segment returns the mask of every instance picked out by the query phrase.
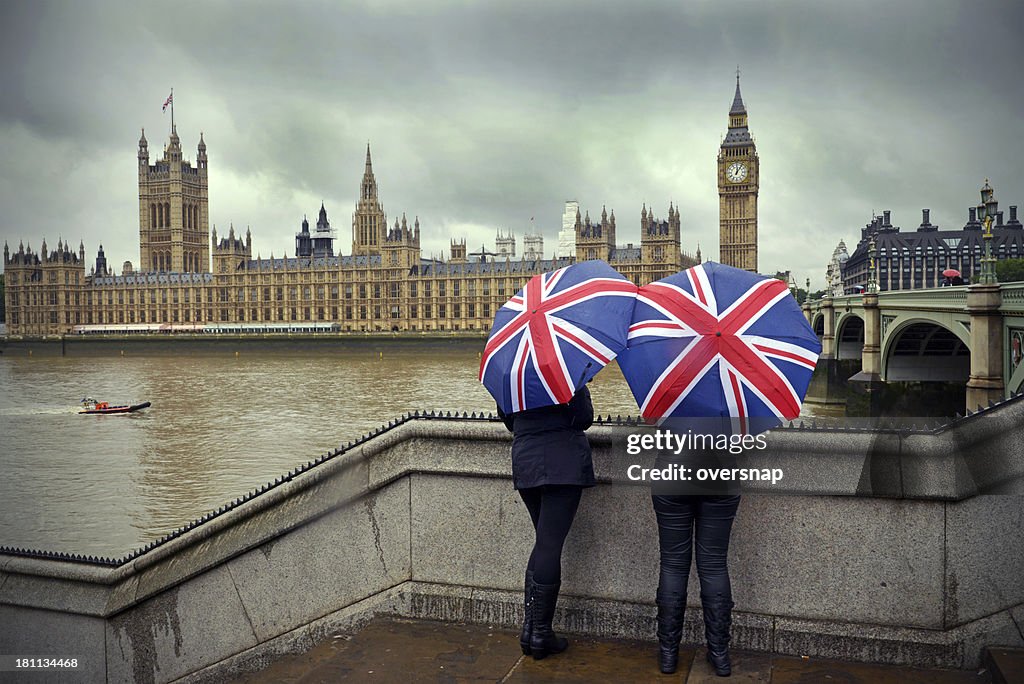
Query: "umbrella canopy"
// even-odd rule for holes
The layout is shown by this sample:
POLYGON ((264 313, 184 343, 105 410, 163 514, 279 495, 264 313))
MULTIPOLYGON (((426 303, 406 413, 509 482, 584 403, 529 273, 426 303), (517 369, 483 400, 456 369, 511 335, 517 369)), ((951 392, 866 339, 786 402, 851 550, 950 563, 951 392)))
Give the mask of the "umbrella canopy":
POLYGON ((784 282, 709 261, 639 289, 626 350, 619 357, 619 364, 646 421, 659 423, 669 417, 711 418, 730 417, 737 419, 742 432, 765 429, 798 415, 822 346, 784 282))
POLYGON ((945 277, 952 278, 961 275, 960 271, 956 269, 949 268, 942 271, 942 275, 945 277))
POLYGON ((535 276, 497 312, 491 332, 481 357, 479 378, 505 413, 569 402, 576 391, 625 348, 637 287, 601 260, 590 260, 535 276))

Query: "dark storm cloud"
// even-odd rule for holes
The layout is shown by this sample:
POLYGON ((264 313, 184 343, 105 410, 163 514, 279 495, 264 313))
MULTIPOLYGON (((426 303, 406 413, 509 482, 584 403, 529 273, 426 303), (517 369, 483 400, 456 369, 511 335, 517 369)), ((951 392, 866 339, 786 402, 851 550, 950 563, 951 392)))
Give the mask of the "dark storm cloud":
POLYGON ((873 212, 889 208, 905 230, 916 226, 922 206, 945 228, 960 227, 984 177, 990 177, 1004 206, 1024 200, 1020 178, 1022 94, 1017 81, 1020 6, 987 2, 762 3, 744 1, 705 3, 305 3, 187 3, 140 5, 4 3, 0 152, 6 161, 0 193, 0 236, 11 242, 83 238, 90 258, 102 241, 113 264, 138 259, 135 146, 144 125, 154 157, 166 141, 169 121, 158 109, 173 85, 177 127, 190 158, 202 129, 211 154, 211 218, 219 227, 251 225, 258 252, 292 253, 298 223, 325 201, 345 252, 367 139, 371 141, 382 200, 391 222, 403 212, 422 221, 426 252, 441 253, 452 235, 490 244, 497 227, 523 233, 533 215, 551 253, 565 199, 576 199, 596 218, 604 204, 617 212, 620 242, 636 242, 642 202, 664 218, 671 200, 682 210, 684 249, 718 258, 715 154, 725 127, 737 63, 762 166, 760 201, 761 270, 789 269, 820 284, 828 257, 840 237, 852 243, 873 212))

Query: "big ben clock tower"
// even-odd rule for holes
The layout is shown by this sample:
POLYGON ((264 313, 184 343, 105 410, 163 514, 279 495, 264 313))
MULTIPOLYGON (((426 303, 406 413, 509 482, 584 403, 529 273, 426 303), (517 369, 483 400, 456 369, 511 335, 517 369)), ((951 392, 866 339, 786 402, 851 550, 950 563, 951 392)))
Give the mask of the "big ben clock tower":
POLYGON ((718 153, 718 185, 720 201, 720 263, 756 272, 758 267, 757 254, 757 200, 759 184, 759 163, 754 142, 748 130, 747 113, 740 92, 738 69, 735 96, 729 115, 728 131, 718 153))

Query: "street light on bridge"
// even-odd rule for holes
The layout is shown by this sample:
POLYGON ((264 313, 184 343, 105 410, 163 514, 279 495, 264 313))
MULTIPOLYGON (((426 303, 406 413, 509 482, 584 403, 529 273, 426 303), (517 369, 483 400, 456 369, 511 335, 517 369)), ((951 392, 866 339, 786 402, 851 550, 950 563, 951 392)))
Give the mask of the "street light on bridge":
POLYGON ((869 241, 868 249, 869 261, 869 270, 867 286, 865 290, 866 293, 878 293, 877 262, 877 251, 875 237, 873 234, 869 241))
POLYGON ((982 201, 977 208, 978 217, 983 223, 984 254, 981 265, 981 272, 979 282, 983 284, 997 284, 995 264, 996 260, 992 253, 992 222, 996 215, 998 203, 994 198, 994 191, 990 186, 987 178, 981 190, 982 201))

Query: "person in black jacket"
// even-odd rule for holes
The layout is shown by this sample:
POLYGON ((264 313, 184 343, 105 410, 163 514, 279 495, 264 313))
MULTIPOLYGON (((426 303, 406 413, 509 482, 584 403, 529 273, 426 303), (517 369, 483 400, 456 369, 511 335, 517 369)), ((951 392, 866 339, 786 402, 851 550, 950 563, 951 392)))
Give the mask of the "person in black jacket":
POLYGON ((560 588, 562 548, 578 508, 583 488, 596 485, 590 445, 584 431, 592 425, 594 414, 589 391, 584 385, 567 404, 538 408, 506 415, 499 409, 499 415, 508 429, 513 432, 512 455, 513 482, 529 512, 535 531, 535 542, 526 568, 524 592, 525 616, 520 642, 523 653, 538 660, 565 650, 569 642, 553 633, 552 622, 560 588))

